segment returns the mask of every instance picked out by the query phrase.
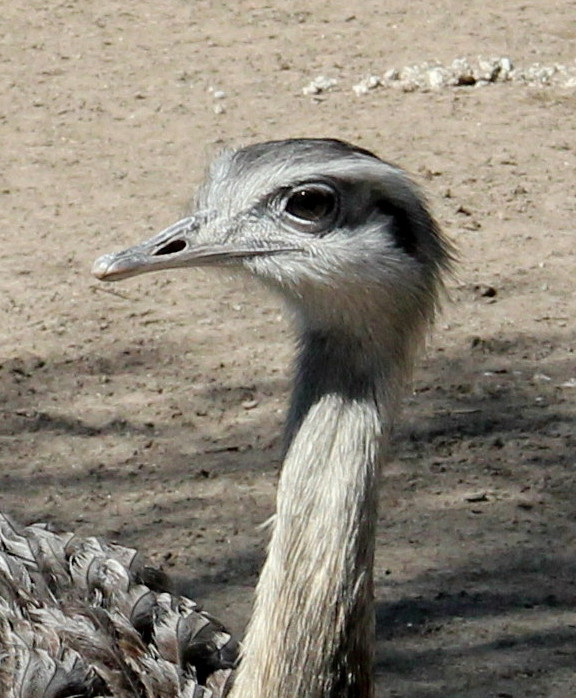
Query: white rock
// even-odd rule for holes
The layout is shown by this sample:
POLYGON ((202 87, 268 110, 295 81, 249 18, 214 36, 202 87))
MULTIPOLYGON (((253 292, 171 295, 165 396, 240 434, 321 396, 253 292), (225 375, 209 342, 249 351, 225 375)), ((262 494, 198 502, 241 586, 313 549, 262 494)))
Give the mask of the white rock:
MULTIPOLYGON (((493 57, 480 57, 472 61, 464 57, 455 58, 450 64, 444 65, 437 61, 430 61, 398 68, 392 68, 385 71, 382 78, 382 84, 399 89, 405 92, 434 90, 447 87, 458 87, 473 86, 481 88, 496 82, 516 82, 540 86, 558 86, 570 89, 576 88, 576 63, 568 65, 560 64, 543 65, 538 63, 522 68, 515 68, 509 56, 495 56, 493 57)), ((362 95, 372 88, 368 81, 376 76, 370 76, 352 87, 356 95, 362 95)))
POLYGON ((501 70, 507 75, 511 73, 513 69, 513 64, 510 58, 508 57, 501 57, 500 62, 501 70))
POLYGON ((351 88, 357 96, 362 96, 373 90, 382 84, 381 79, 375 75, 371 75, 361 80, 359 83, 358 83, 351 88))
POLYGON ((384 80, 389 81, 395 81, 399 80, 400 76, 400 74, 398 70, 394 68, 391 68, 384 73, 384 80))
POLYGON ((302 91, 304 95, 314 95, 322 93, 327 91, 334 87, 338 84, 338 80, 324 76, 318 76, 309 83, 308 85, 304 87, 302 91))
POLYGON ((430 88, 435 89, 439 89, 447 84, 447 80, 448 76, 445 70, 440 67, 436 67, 428 70, 426 74, 426 78, 430 88))

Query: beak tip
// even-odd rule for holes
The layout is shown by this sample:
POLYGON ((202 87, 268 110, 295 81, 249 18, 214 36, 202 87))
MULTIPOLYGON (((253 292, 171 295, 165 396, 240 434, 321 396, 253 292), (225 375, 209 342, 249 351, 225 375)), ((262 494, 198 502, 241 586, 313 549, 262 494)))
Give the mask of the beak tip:
POLYGON ((92 267, 92 273, 97 279, 102 280, 110 280, 112 263, 112 255, 108 254, 100 257, 96 259, 92 267))

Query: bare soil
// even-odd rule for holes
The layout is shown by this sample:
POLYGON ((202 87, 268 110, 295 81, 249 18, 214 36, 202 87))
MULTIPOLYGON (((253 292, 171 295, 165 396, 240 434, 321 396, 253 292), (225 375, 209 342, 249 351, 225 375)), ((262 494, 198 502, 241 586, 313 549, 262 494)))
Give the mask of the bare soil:
POLYGON ((242 633, 265 548, 266 532, 257 527, 273 512, 283 414, 289 382, 290 332, 278 306, 259 289, 196 272, 162 273, 111 287, 96 283, 89 271, 94 257, 147 237, 179 217, 211 154, 222 146, 290 136, 330 136, 350 140, 406 167, 426 189, 437 216, 460 250, 459 274, 450 284, 451 296, 418 373, 383 481, 376 577, 378 695, 417 698, 568 698, 576 695, 576 331, 575 327, 576 95, 574 89, 511 83, 410 92, 381 88, 357 98, 350 88, 366 75, 432 59, 507 55, 518 65, 574 63, 576 3, 432 0, 422 3, 329 0, 291 3, 117 0, 30 2, 3 6, 0 51, 1 210, 0 507, 22 521, 47 520, 85 534, 97 533, 140 548, 153 561, 180 576, 205 607, 242 633), (339 79, 337 87, 313 99, 301 89, 319 74, 339 79))

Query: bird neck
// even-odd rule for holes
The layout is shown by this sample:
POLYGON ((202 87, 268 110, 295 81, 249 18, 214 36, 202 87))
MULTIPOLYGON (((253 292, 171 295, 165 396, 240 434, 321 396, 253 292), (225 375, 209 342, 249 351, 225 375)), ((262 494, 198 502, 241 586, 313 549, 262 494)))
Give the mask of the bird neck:
POLYGON ((372 670, 374 637, 373 574, 378 477, 389 430, 389 418, 397 392, 389 387, 399 382, 381 356, 360 340, 341 332, 313 331, 303 333, 296 369, 297 377, 287 425, 286 454, 278 489, 277 514, 268 556, 257 589, 254 613, 245 640, 243 656, 232 694, 232 698, 279 698, 287 695, 302 698, 373 698, 372 670))

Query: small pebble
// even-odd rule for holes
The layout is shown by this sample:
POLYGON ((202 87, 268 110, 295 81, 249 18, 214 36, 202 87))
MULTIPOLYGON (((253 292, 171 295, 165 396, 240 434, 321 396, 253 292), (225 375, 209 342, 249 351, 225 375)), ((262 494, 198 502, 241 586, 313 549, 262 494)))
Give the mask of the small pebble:
POLYGON ((241 404, 241 405, 245 410, 249 410, 253 409, 258 406, 259 402, 258 400, 254 399, 247 399, 249 400, 244 400, 241 404))
POLYGON ((488 497, 486 493, 474 493, 476 494, 472 494, 465 496, 465 500, 468 502, 473 503, 486 502, 488 501, 488 497))

